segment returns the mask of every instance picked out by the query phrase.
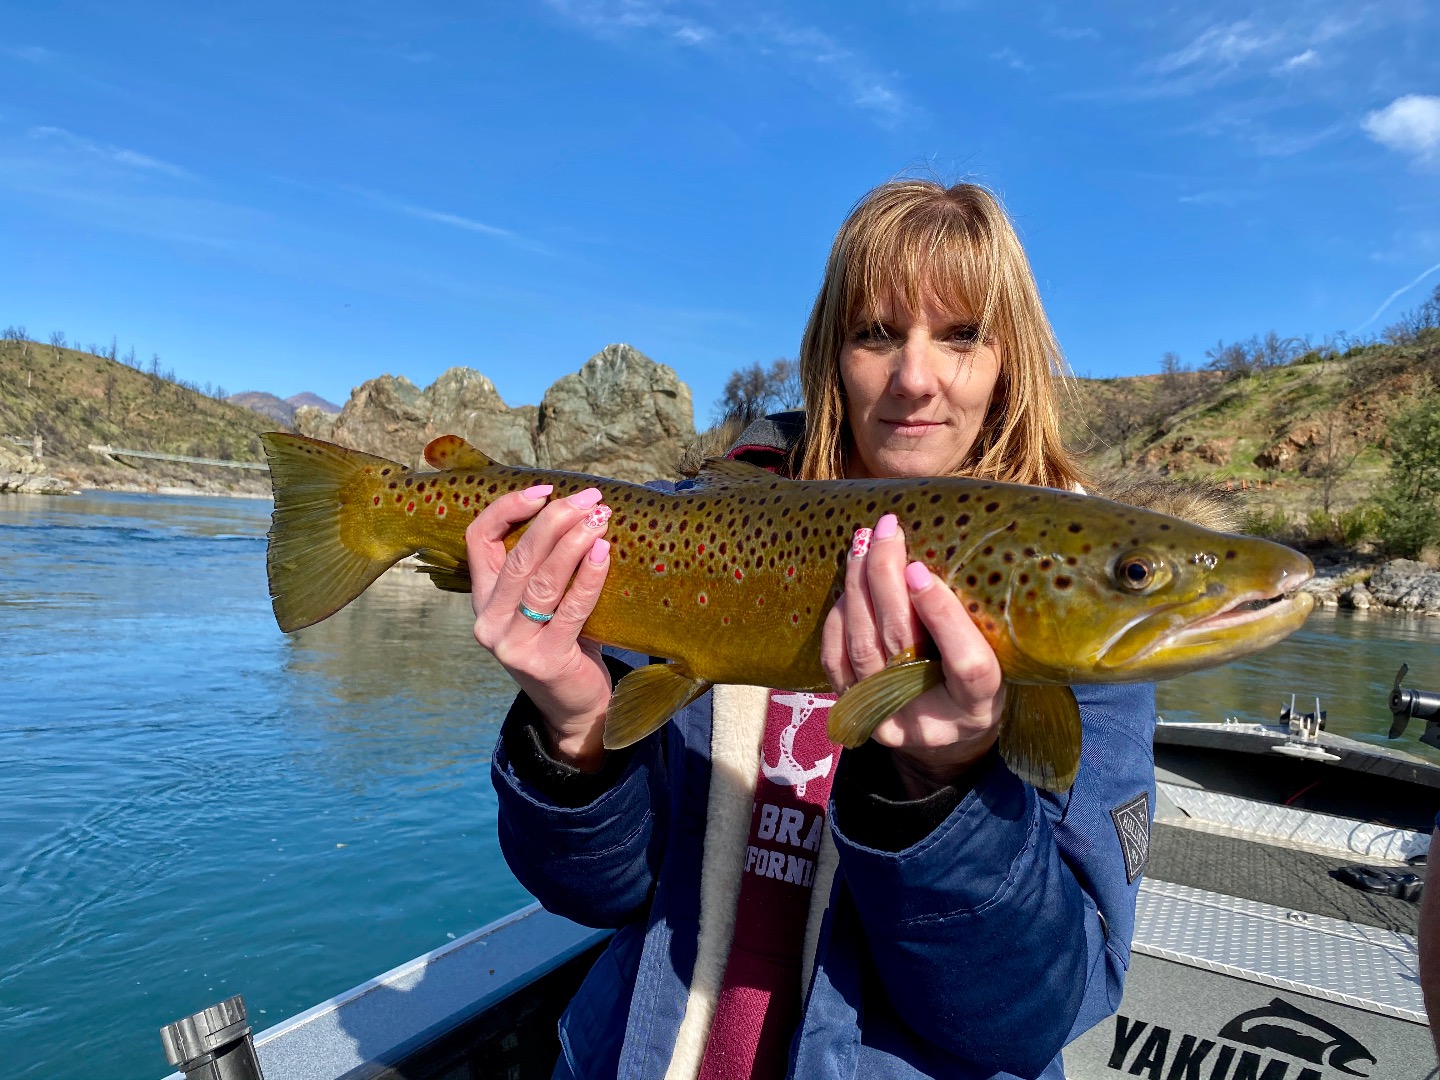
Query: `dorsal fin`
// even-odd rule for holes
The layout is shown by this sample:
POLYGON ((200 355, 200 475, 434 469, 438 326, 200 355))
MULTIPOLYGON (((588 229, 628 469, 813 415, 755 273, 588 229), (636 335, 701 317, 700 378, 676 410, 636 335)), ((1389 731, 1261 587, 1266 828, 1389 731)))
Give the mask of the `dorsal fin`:
POLYGON ((424 457, 427 463, 439 470, 462 469, 479 469, 491 466, 493 462, 489 457, 472 446, 462 438, 453 434, 438 437, 428 443, 424 450, 424 457))
POLYGON ((763 481, 772 481, 785 478, 756 465, 741 461, 724 458, 708 458, 703 462, 695 480, 696 486, 714 487, 763 481))

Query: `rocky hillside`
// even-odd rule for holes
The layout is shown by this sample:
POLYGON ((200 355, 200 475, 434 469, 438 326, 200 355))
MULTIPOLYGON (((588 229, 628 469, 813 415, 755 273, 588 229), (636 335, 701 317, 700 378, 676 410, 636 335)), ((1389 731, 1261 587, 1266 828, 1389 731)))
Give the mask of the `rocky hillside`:
POLYGON ((422 391, 402 377, 382 376, 360 385, 338 415, 296 399, 280 405, 300 405, 289 422, 98 355, 26 340, 0 340, 0 491, 44 491, 91 487, 149 491, 269 494, 268 478, 264 472, 96 454, 90 444, 223 460, 264 461, 258 433, 279 428, 299 431, 417 465, 425 442, 439 434, 460 434, 501 462, 591 472, 635 481, 673 475, 683 447, 694 435, 690 390, 673 372, 626 345, 610 345, 548 389, 540 405, 506 406, 488 377, 467 368, 452 368, 422 391), (41 460, 34 460, 33 439, 40 435, 41 460))
POLYGON ((614 343, 586 361, 577 373, 561 378, 547 390, 540 405, 507 406, 487 377, 469 368, 451 368, 422 391, 403 377, 381 376, 357 387, 338 416, 328 416, 314 409, 297 410, 296 426, 301 432, 411 464, 419 464, 424 444, 439 434, 458 434, 497 460, 510 464, 578 471, 637 481, 672 476, 685 444, 694 436, 691 392, 670 367, 656 363, 628 345, 614 343))
POLYGON ((1307 354, 1294 361, 1237 376, 1211 371, 1078 381, 1076 398, 1066 410, 1070 439, 1100 471, 1143 469, 1171 476, 1212 479, 1248 490, 1252 512, 1299 524, 1328 503, 1332 515, 1357 506, 1372 496, 1388 469, 1387 429, 1390 422, 1416 395, 1435 393, 1440 383, 1440 330, 1430 330, 1407 344, 1369 344, 1340 355, 1307 354))
POLYGON ((12 478, 50 476, 61 482, 59 487, 99 487, 140 490, 215 491, 261 494, 269 490, 264 472, 135 460, 128 465, 87 449, 94 444, 224 460, 262 460, 258 433, 274 428, 274 422, 257 413, 205 395, 179 383, 91 353, 30 341, 4 340, 0 342, 0 441, 8 450, 0 465, 0 489, 44 490, 46 485, 12 478), (37 433, 42 440, 41 460, 35 463, 30 445, 37 433))

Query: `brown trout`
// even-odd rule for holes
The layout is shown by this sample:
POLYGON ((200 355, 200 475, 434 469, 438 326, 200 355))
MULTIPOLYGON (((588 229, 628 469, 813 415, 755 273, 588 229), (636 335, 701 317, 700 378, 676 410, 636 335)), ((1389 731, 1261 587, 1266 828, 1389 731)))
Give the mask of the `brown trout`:
MULTIPOLYGON (((1071 683, 1152 681, 1219 664, 1272 644, 1300 627, 1314 600, 1296 590, 1314 571, 1307 558, 1274 542, 1208 530, 1179 519, 1077 493, 962 477, 793 482, 742 462, 711 461, 690 488, 672 493, 598 477, 497 464, 456 436, 438 437, 424 451, 432 473, 303 436, 263 434, 276 499, 266 565, 279 628, 291 632, 322 620, 346 605, 398 560, 414 554, 438 587, 469 592, 464 530, 491 500, 545 482, 558 499, 595 485, 611 508, 609 577, 583 633, 595 641, 669 660, 633 671, 616 685, 606 716, 605 746, 618 749, 642 738, 715 683, 742 683, 786 690, 828 690, 818 653, 825 614, 841 593, 852 534, 887 512, 898 514, 911 558, 921 560, 956 592, 998 658, 1008 686, 998 748, 1010 769, 1035 786, 1065 791, 1079 769, 1081 726, 1071 683)), ((830 737, 850 748, 864 743, 880 722, 942 679, 938 659, 914 653, 847 690, 828 715, 830 737)), ((524 523, 505 539, 508 548, 524 533, 524 523)))

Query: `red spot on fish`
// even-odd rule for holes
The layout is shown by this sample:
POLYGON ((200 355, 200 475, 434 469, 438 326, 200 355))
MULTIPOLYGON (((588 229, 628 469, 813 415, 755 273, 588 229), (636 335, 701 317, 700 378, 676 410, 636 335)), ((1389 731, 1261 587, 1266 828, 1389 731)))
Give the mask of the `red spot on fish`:
POLYGON ((758 597, 757 600, 757 607, 763 607, 764 601, 764 597, 758 597))
POLYGON ((793 577, 796 572, 796 568, 793 566, 789 566, 786 572, 788 577, 793 577))
POLYGON ((734 572, 734 576, 737 581, 743 580, 743 571, 738 568, 734 572))
POLYGON ((374 496, 372 501, 374 506, 379 506, 381 502, 381 497, 377 495, 374 496))
POLYGON ((470 496, 465 496, 462 501, 462 506, 469 507, 470 503, 470 496))
POLYGON ((412 500, 407 504, 406 509, 406 513, 414 513, 416 503, 412 500))
POLYGON ((728 625, 730 621, 729 615, 722 618, 722 625, 728 625))
POLYGON ((792 613, 792 624, 798 624, 800 618, 798 613, 792 613))
POLYGON ((431 502, 434 494, 427 494, 424 500, 427 504, 431 502))
POLYGON ((936 558, 937 553, 934 547, 926 550, 926 557, 932 560, 936 558))
POLYGON ((699 543, 696 548, 697 554, 703 554, 705 550, 705 544, 699 543))
POLYGON ((657 562, 654 566, 655 573, 663 573, 665 570, 665 563, 661 562, 657 562))
POLYGON ((698 597, 698 602, 702 605, 707 604, 707 597, 705 593, 700 593, 698 597))
POLYGON ((632 590, 628 589, 623 590, 623 595, 627 597, 631 596, 631 591, 632 590))

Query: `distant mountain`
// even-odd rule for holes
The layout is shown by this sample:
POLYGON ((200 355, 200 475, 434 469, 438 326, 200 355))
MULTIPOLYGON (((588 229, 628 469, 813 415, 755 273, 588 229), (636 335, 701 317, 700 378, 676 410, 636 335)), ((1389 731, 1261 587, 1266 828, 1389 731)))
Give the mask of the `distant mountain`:
POLYGON ((284 399, 268 392, 256 391, 247 391, 231 395, 225 399, 229 402, 269 416, 287 426, 293 426, 295 410, 304 407, 314 407, 329 415, 335 415, 341 411, 340 407, 311 392, 303 392, 284 399))
POLYGON ((248 391, 230 395, 225 399, 230 403, 268 416, 287 427, 293 426, 295 406, 287 401, 267 392, 255 391, 248 391))
POLYGON ((337 414, 341 412, 341 407, 311 392, 304 392, 290 396, 285 401, 296 409, 307 407, 317 408, 328 414, 337 414))

